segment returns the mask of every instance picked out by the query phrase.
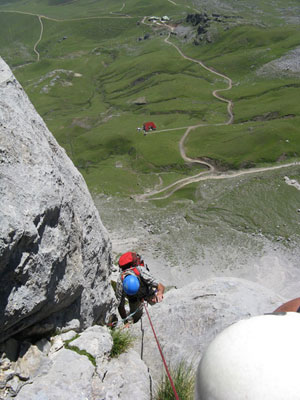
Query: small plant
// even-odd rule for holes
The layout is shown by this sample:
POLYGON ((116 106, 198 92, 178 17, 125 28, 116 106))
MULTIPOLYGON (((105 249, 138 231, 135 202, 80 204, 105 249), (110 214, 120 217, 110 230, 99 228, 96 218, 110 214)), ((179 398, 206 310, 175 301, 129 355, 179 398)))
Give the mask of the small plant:
POLYGON ((81 355, 85 355, 94 366, 96 366, 96 362, 95 357, 94 357, 86 351, 84 350, 79 349, 77 346, 70 345, 71 342, 76 341, 74 340, 81 336, 78 334, 71 339, 65 341, 64 344, 65 348, 69 350, 73 351, 81 355))
MULTIPOLYGON (((176 368, 171 369, 170 373, 178 395, 181 400, 190 400, 194 399, 194 390, 195 376, 194 371, 192 365, 189 365, 182 361, 176 368)), ((167 375, 165 375, 159 385, 156 393, 155 400, 174 400, 174 393, 167 375)))
POLYGON ((94 358, 91 354, 84 350, 79 349, 77 346, 67 345, 66 344, 65 348, 72 351, 76 352, 77 354, 86 356, 92 364, 96 367, 96 363, 95 356, 94 358))
POLYGON ((111 280, 111 285, 115 293, 116 293, 116 289, 117 283, 116 281, 111 280))
POLYGON ((112 330, 111 331, 111 335, 113 339, 113 346, 111 352, 111 357, 113 358, 118 356, 122 353, 126 351, 131 345, 134 339, 130 334, 129 332, 123 331, 119 329, 114 329, 112 330))

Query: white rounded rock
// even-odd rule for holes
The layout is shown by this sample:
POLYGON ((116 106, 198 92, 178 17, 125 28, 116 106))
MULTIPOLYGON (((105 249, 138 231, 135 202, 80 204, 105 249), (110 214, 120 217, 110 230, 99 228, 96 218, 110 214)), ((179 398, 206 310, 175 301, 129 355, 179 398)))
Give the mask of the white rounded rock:
POLYGON ((198 368, 196 382, 195 400, 300 400, 300 383, 299 374, 300 352, 299 338, 300 328, 300 313, 291 312, 284 314, 274 314, 259 316, 237 322, 224 330, 211 342, 204 353, 198 368))

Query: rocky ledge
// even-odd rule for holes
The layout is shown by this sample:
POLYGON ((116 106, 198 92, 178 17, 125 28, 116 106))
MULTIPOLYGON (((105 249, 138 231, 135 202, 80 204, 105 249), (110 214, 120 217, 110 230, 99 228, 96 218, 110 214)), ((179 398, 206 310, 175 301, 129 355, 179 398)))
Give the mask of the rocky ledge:
POLYGON ((77 335, 75 331, 70 331, 64 334, 55 336, 48 340, 44 338, 33 344, 26 342, 19 343, 11 338, 6 344, 6 350, 7 354, 3 354, 0 360, 0 398, 6 399, 31 400, 55 400, 59 399, 72 400, 126 399, 147 400, 151 399, 150 388, 150 378, 147 367, 141 359, 139 354, 132 349, 117 358, 110 358, 113 341, 108 329, 100 326, 94 326, 77 335), (16 356, 18 347, 22 347, 18 360, 12 361, 16 356))

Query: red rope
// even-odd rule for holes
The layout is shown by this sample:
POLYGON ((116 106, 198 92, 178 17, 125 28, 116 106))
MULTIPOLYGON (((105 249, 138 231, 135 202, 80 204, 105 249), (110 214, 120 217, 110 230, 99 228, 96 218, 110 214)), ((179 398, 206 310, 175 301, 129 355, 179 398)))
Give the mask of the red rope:
POLYGON ((167 366, 162 350, 154 329, 147 307, 145 301, 143 301, 144 303, 144 307, 146 311, 151 327, 157 344, 159 350, 164 366, 166 370, 167 375, 170 381, 171 386, 174 393, 175 397, 176 400, 180 400, 178 395, 176 391, 176 389, 167 366))

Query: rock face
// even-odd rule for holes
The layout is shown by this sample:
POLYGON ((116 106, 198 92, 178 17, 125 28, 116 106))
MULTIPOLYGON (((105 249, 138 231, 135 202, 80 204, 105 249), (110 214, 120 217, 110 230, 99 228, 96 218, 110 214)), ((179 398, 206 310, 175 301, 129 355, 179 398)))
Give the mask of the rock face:
POLYGON ((50 367, 46 374, 41 374, 37 376, 33 383, 25 386, 22 388, 16 398, 21 400, 38 400, 42 398, 49 400, 62 399, 68 399, 81 400, 84 398, 91 398, 91 382, 94 371, 94 367, 87 357, 80 355, 73 351, 65 349, 62 349, 53 357, 51 366, 50 367))
MULTIPOLYGON (((203 282, 194 282, 180 289, 173 289, 166 293, 163 302, 148 308, 148 310, 166 359, 171 368, 184 361, 196 367, 205 348, 218 333, 236 321, 250 316, 273 312, 276 307, 283 302, 283 298, 276 295, 271 291, 253 282, 236 278, 213 278, 203 282)), ((132 330, 139 340, 135 340, 134 350, 141 353, 141 343, 143 348, 143 359, 148 366, 155 383, 159 381, 164 371, 161 359, 147 316, 144 315, 142 321, 143 334, 142 336, 140 323, 133 325, 132 330)))
POLYGON ((97 368, 97 375, 94 376, 93 385, 93 400, 105 399, 106 400, 120 399, 127 400, 148 400, 152 399, 151 392, 151 381, 146 364, 141 359, 139 354, 131 349, 129 351, 120 355, 117 359, 113 359, 106 363, 104 363, 97 368))
POLYGON ((131 349, 116 358, 110 358, 113 341, 108 328, 99 326, 92 326, 78 335, 73 331, 52 337, 49 341, 42 339, 34 345, 24 342, 18 344, 23 350, 17 362, 11 362, 4 354, 0 359, 0 399, 34 400, 55 400, 59 399, 70 400, 112 400, 116 399, 145 400, 151 400, 151 381, 149 376, 148 369, 137 353, 131 349))
POLYGON ((4 61, 0 57, 0 194, 1 198, 0 221, 0 342, 20 332, 27 334, 43 334, 57 328, 73 328, 82 329, 94 323, 104 322, 114 310, 114 297, 110 285, 111 247, 110 241, 82 177, 64 151, 57 143, 32 105, 21 87, 4 61))

